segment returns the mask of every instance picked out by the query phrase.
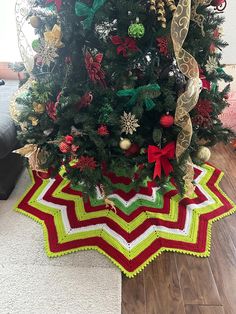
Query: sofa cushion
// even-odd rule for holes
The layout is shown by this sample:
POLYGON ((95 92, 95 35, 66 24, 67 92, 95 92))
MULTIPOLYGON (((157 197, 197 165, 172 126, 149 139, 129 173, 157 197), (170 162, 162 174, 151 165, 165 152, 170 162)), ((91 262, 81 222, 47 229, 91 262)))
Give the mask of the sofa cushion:
POLYGON ((6 83, 4 86, 0 86, 0 159, 1 159, 8 155, 16 146, 16 129, 13 121, 11 118, 9 111, 9 106, 11 98, 15 91, 17 90, 18 86, 18 82, 16 81, 6 81, 6 83))
POLYGON ((0 111, 0 159, 3 158, 11 152, 16 146, 16 129, 13 121, 9 115, 4 113, 1 113, 0 111))

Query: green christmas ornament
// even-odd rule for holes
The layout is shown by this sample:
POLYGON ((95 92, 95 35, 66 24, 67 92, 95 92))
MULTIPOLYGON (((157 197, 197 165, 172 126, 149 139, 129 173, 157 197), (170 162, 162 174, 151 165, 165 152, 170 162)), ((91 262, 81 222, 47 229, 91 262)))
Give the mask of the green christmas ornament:
POLYGON ((145 28, 143 24, 139 22, 139 18, 137 18, 135 23, 133 23, 129 26, 128 33, 130 37, 137 38, 139 39, 143 37, 145 33, 145 28))
POLYGON ((41 43, 39 39, 35 39, 34 41, 33 39, 32 46, 33 50, 38 53, 41 47, 41 43))

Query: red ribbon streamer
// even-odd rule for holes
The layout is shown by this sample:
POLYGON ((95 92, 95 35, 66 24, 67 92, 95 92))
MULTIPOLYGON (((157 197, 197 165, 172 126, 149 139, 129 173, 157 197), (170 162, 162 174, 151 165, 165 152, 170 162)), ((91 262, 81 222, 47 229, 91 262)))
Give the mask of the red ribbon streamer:
POLYGON ((148 162, 151 163, 155 162, 155 165, 153 177, 154 180, 157 176, 161 177, 161 169, 163 169, 166 176, 167 176, 172 172, 173 168, 172 164, 170 163, 169 159, 173 159, 175 156, 175 142, 170 142, 162 149, 156 146, 149 145, 148 150, 148 162))

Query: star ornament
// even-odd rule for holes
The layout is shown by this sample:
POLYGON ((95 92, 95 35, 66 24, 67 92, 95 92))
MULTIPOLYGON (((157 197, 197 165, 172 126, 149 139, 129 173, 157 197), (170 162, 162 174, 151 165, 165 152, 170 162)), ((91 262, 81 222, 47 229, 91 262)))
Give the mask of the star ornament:
POLYGON ((64 45, 61 41, 62 35, 61 31, 61 27, 59 25, 55 24, 51 31, 48 31, 44 33, 44 37, 45 41, 51 45, 52 46, 57 47, 55 48, 60 48, 64 47, 64 45))
POLYGON ((58 12, 60 11, 62 3, 62 0, 46 0, 46 4, 54 3, 56 7, 58 12))
POLYGON ((124 132, 127 134, 131 134, 131 135, 135 132, 136 132, 137 127, 141 127, 140 126, 138 123, 138 119, 136 119, 135 115, 130 112, 128 113, 124 112, 123 116, 121 118, 121 123, 122 131, 121 129, 122 134, 124 132))

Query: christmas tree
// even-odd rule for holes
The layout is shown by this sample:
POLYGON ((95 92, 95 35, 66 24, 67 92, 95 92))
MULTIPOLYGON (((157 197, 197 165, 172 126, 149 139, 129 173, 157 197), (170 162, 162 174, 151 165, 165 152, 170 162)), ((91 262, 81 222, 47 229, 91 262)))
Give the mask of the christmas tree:
POLYGON ((153 180, 162 188, 173 177, 181 193, 193 191, 193 164, 207 161, 210 156, 209 147, 220 141, 226 142, 231 138, 232 132, 222 126, 218 116, 227 105, 227 96, 230 88, 229 84, 220 92, 218 85, 220 79, 228 83, 233 79, 225 73, 224 66, 221 62, 222 50, 227 44, 222 37, 222 25, 224 18, 220 12, 225 6, 225 0, 129 0, 36 0, 31 2, 30 11, 27 18, 39 38, 31 42, 35 53, 33 66, 30 72, 30 78, 17 98, 17 109, 16 117, 19 127, 18 134, 23 147, 18 152, 27 157, 31 167, 43 177, 56 175, 62 166, 73 186, 79 185, 86 193, 93 194, 99 185, 105 196, 111 192, 112 186, 106 175, 110 172, 129 177, 133 180, 134 187, 138 188, 144 181, 153 180))

